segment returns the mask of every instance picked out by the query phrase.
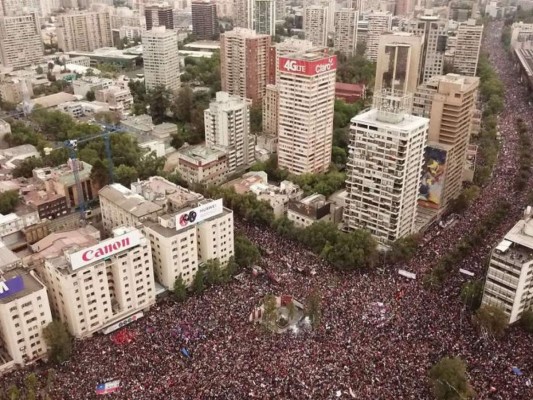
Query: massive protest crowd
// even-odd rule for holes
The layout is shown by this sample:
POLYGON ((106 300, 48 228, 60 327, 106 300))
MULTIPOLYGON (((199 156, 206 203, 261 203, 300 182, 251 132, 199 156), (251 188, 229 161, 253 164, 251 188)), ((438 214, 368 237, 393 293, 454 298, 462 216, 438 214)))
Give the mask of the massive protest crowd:
MULTIPOLYGON (((120 390, 109 396, 119 399, 139 400, 176 399, 328 399, 337 398, 374 399, 431 399, 427 377, 429 368, 443 356, 460 356, 467 364, 470 381, 480 399, 533 399, 533 391, 527 378, 533 373, 533 342, 519 329, 510 329, 503 341, 479 335, 459 299, 460 285, 470 277, 458 274, 445 282, 444 288, 434 291, 424 289, 420 278, 438 259, 449 251, 503 198, 509 201, 508 217, 464 262, 463 267, 475 273, 477 279, 483 275, 489 249, 520 216, 526 199, 513 189, 513 177, 516 171, 517 136, 515 122, 517 116, 529 117, 526 91, 518 81, 510 59, 500 44, 500 29, 490 29, 484 40, 492 62, 506 87, 505 110, 499 118, 499 127, 503 140, 499 161, 490 184, 484 188, 480 197, 453 225, 441 230, 438 237, 421 245, 417 254, 404 268, 417 274, 418 279, 410 280, 386 270, 363 273, 342 274, 334 271, 300 245, 289 241, 270 231, 243 223, 236 224, 265 254, 262 261, 280 279, 278 284, 264 275, 247 274, 240 280, 209 290, 178 305, 169 300, 159 303, 144 318, 127 327, 130 339, 119 345, 108 336, 99 336, 76 342, 72 361, 58 367, 51 392, 54 399, 77 400, 94 398, 96 384, 120 378, 120 390), (269 293, 289 294, 303 301, 315 288, 322 294, 322 323, 316 330, 285 333, 281 335, 267 334, 248 321, 249 312, 269 293), (297 271, 311 266, 318 274, 311 276, 297 271), (524 371, 524 376, 517 376, 510 371, 514 365, 524 371)), ((19 371, 5 378, 11 382, 19 379, 28 371, 19 371)), ((431 229, 425 236, 437 234, 431 229)))

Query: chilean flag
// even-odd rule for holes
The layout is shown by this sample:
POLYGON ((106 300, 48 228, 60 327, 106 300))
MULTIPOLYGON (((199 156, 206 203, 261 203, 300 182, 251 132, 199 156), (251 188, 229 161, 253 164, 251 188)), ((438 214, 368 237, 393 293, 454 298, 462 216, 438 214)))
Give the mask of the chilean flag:
POLYGON ((120 380, 113 380, 115 381, 111 381, 104 383, 98 384, 96 387, 96 394, 99 395, 103 395, 115 392, 119 390, 120 388, 120 380))

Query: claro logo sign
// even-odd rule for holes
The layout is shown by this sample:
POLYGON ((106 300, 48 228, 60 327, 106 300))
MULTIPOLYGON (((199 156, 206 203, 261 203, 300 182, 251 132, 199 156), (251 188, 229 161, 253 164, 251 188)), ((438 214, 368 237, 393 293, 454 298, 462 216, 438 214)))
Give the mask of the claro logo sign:
POLYGON ((320 73, 330 71, 334 68, 334 58, 332 57, 330 57, 326 63, 319 64, 315 66, 315 73, 320 73))
POLYGON ((309 61, 286 58, 281 57, 279 60, 279 69, 282 71, 298 74, 301 74, 310 76, 336 70, 336 56, 331 56, 315 61, 309 61))
POLYGON ((70 257, 72 269, 75 270, 95 262, 109 257, 117 253, 135 246, 139 245, 141 240, 141 235, 139 231, 131 231, 126 234, 105 240, 94 246, 86 248, 78 252, 70 254, 70 257))

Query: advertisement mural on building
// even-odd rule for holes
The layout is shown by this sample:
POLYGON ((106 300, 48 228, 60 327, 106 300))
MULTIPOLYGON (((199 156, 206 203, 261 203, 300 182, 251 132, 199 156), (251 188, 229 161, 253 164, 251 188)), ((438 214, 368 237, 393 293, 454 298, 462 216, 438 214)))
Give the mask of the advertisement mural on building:
POLYGON ((22 276, 15 276, 15 277, 8 279, 4 281, 0 281, 0 299, 6 298, 15 294, 23 290, 24 288, 24 282, 22 276))
POLYGON ((337 67, 337 60, 336 56, 329 56, 319 60, 309 61, 302 60, 283 57, 279 57, 279 67, 280 71, 311 76, 331 71, 335 71, 337 67))
POLYGON ((222 199, 218 199, 205 204, 203 204, 190 210, 180 213, 176 215, 176 230, 178 231, 187 227, 188 226, 201 222, 211 217, 221 214, 223 211, 223 203, 222 199))
POLYGON ((425 150, 423 170, 421 184, 419 194, 419 205, 429 208, 437 209, 441 206, 446 174, 446 167, 447 151, 441 148, 427 146, 425 150))

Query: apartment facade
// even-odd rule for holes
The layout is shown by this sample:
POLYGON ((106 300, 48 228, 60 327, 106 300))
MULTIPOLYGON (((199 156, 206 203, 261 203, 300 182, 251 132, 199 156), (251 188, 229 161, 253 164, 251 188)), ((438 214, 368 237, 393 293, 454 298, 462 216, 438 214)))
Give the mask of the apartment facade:
POLYGON ((267 85, 265 95, 263 101, 262 113, 263 119, 263 132, 269 134, 277 134, 278 123, 279 101, 279 91, 277 85, 267 85))
POLYGON ((236 27, 248 29, 253 29, 253 2, 256 0, 234 0, 233 5, 233 12, 234 26, 236 27))
POLYGON ((17 69, 42 62, 44 50, 41 34, 40 22, 36 13, 31 14, 18 16, 6 16, 0 17, 0 62, 6 67, 10 67, 17 69))
POLYGON ((217 39, 219 35, 219 30, 217 14, 217 7, 214 1, 193 1, 191 5, 193 34, 197 40, 210 40, 217 39))
POLYGON ((453 61, 454 72, 458 74, 472 77, 476 76, 477 68, 479 57, 483 32, 483 25, 477 25, 475 19, 469 19, 467 22, 460 24, 457 33, 457 41, 453 61))
POLYGON ((58 42, 58 46, 63 52, 74 51, 78 51, 91 52, 99 48, 113 46, 110 16, 107 11, 98 12, 84 11, 78 11, 64 14, 58 16, 57 38, 58 42))
POLYGON ((346 56, 351 56, 355 55, 357 42, 357 27, 359 16, 359 11, 347 8, 344 8, 334 13, 334 37, 333 44, 335 50, 340 52, 346 56))
POLYGON ((241 28, 236 28, 231 31, 225 33, 221 35, 221 77, 222 91, 251 100, 254 105, 260 104, 264 95, 266 86, 268 69, 269 51, 271 42, 271 36, 258 34, 252 30, 241 28))
POLYGON ((245 99, 238 96, 233 96, 225 92, 217 92, 215 100, 212 101, 208 109, 204 110, 205 136, 206 146, 224 151, 227 155, 228 169, 228 173, 230 174, 250 165, 254 160, 254 142, 250 133, 250 102, 245 99))
POLYGON ((384 93, 375 95, 374 108, 352 118, 350 130, 349 159, 347 165, 347 178, 346 182, 348 193, 344 215, 345 225, 348 230, 367 229, 380 244, 387 245, 402 237, 416 232, 415 220, 420 180, 429 122, 427 118, 418 117, 408 114, 409 107, 409 97, 402 94, 397 95, 384 93))
POLYGON ((158 26, 144 33, 142 38, 145 80, 146 90, 152 90, 158 86, 163 86, 172 91, 177 91, 180 87, 180 77, 178 49, 178 39, 176 34, 173 30, 168 30, 163 26, 158 26))
POLYGON ((365 55, 368 60, 377 62, 378 48, 380 37, 383 33, 391 30, 392 16, 390 12, 380 12, 370 11, 364 15, 366 20, 368 21, 368 31, 366 37, 366 46, 365 55))
POLYGON ((151 30, 155 27, 160 27, 164 26, 167 30, 172 30, 176 28, 174 22, 174 12, 173 7, 166 3, 164 4, 154 4, 146 5, 144 9, 145 16, 146 22, 146 29, 151 30))
POLYGON ((333 115, 337 59, 335 55, 329 56, 321 48, 316 51, 310 51, 294 54, 288 57, 280 57, 279 62, 280 71, 278 85, 279 92, 278 139, 278 163, 280 168, 286 169, 291 173, 298 174, 327 172, 331 159, 331 153, 333 129, 333 115))
POLYGON ((257 33, 262 34, 267 34, 271 36, 274 36, 276 32, 276 0, 253 0, 253 28, 257 33))
POLYGON ((320 46, 327 47, 329 17, 331 18, 328 7, 318 6, 310 6, 304 8, 303 27, 305 35, 305 39, 312 42, 313 46, 320 46))

